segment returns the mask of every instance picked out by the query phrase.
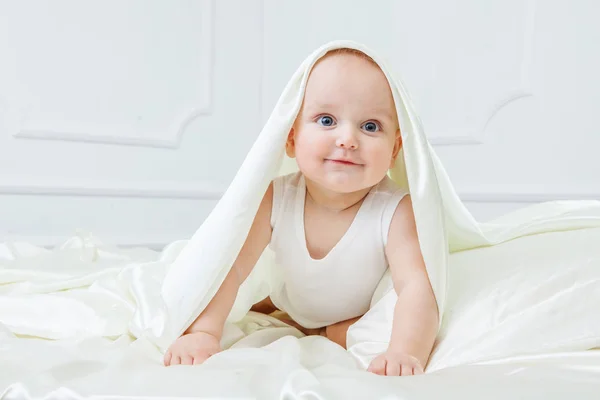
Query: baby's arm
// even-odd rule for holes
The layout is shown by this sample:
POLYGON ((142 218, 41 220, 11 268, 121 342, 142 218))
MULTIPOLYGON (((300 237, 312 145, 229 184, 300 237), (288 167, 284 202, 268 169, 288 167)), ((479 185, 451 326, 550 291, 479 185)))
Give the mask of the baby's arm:
POLYGON ((436 300, 429 280, 420 248, 410 196, 406 195, 397 207, 391 222, 386 250, 393 282, 398 298, 394 312, 392 331, 389 347, 385 353, 373 360, 369 369, 373 372, 384 375, 411 375, 422 372, 430 356, 438 329, 438 312, 436 300))
POLYGON ((225 322, 234 304, 241 283, 248 277, 270 240, 271 236, 271 228, 270 223, 273 193, 272 184, 271 184, 262 200, 246 240, 228 274, 216 294, 204 310, 188 328, 181 337, 177 339, 165 354, 165 365, 182 364, 198 364, 220 350, 220 343, 225 322))
POLYGON ((220 338, 225 321, 232 308, 241 284, 248 276, 266 247, 270 241, 271 233, 270 221, 272 202, 272 185, 270 185, 260 205, 245 242, 233 265, 221 286, 206 308, 184 333, 192 333, 200 331, 210 333, 220 338))

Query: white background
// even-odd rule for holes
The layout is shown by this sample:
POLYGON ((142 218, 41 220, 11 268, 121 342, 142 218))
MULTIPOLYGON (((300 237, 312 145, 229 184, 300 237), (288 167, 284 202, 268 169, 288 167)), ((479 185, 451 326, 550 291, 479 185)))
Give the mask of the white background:
POLYGON ((475 0, 299 1, 219 0, 155 1, 0 0, 0 240, 21 239, 44 245, 58 244, 81 228, 115 244, 161 246, 173 240, 189 237, 205 218, 237 170, 289 78, 301 61, 315 48, 332 39, 357 39, 382 54, 409 90, 428 134, 463 200, 480 221, 528 204, 555 199, 600 199, 600 134, 598 118, 600 107, 600 23, 600 3, 594 0, 517 0, 487 1, 475 0))

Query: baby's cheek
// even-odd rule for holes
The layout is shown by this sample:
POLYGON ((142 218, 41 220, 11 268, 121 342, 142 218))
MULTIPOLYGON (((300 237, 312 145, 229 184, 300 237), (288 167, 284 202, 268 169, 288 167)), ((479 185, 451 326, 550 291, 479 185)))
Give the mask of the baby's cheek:
POLYGON ((311 176, 321 169, 323 161, 319 157, 317 154, 309 149, 304 149, 301 151, 296 151, 296 162, 299 168, 302 172, 311 176))
POLYGON ((373 154, 371 158, 373 161, 373 166, 378 170, 382 169, 387 171, 389 165, 392 158, 392 150, 385 148, 387 149, 379 149, 373 154))

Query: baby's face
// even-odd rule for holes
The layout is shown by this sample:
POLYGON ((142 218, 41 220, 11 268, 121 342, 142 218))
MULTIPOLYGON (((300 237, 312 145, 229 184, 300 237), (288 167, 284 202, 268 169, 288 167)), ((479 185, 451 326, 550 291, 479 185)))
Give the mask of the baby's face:
POLYGON ((378 67, 367 60, 351 54, 333 54, 323 59, 314 67, 308 80, 303 105, 294 125, 287 144, 287 154, 296 158, 299 168, 306 177, 326 189, 340 193, 355 192, 372 186, 381 181, 391 166, 401 144, 398 120, 392 95, 386 77, 378 67))

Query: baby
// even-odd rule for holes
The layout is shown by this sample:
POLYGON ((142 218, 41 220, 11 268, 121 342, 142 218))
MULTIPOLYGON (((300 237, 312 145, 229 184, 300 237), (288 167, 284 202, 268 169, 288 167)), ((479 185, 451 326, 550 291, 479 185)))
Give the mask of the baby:
POLYGON ((289 322, 307 334, 320 334, 345 347, 347 329, 368 310, 372 296, 385 271, 389 268, 398 298, 395 308, 391 338, 387 350, 372 361, 368 370, 377 374, 403 376, 422 373, 431 353, 438 327, 437 305, 426 271, 417 236, 410 195, 396 186, 386 173, 394 164, 402 143, 399 124, 391 91, 385 75, 371 58, 356 49, 331 50, 315 64, 309 76, 301 109, 289 134, 286 146, 287 155, 296 159, 300 172, 276 178, 270 185, 258 210, 244 245, 220 289, 205 309, 180 338, 174 342, 165 355, 165 365, 201 363, 219 351, 223 327, 235 300, 240 285, 248 276, 266 247, 270 246, 275 254, 277 267, 281 269, 284 284, 253 309, 270 313, 269 304, 290 316, 289 322))

